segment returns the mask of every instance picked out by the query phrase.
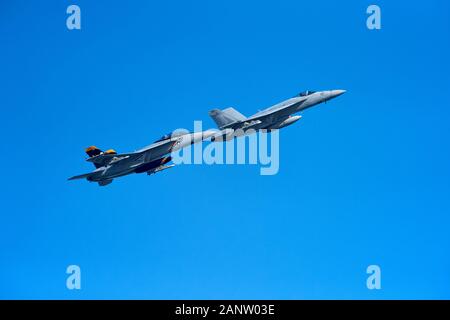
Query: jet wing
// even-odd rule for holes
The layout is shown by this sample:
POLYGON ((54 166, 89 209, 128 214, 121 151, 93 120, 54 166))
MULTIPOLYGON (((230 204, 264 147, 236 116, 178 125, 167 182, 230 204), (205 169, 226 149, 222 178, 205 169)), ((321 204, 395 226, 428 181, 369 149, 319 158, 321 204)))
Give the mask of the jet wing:
POLYGON ((138 153, 125 153, 123 154, 102 154, 86 159, 86 161, 91 162, 95 164, 97 164, 101 166, 104 166, 111 163, 112 162, 116 162, 121 160, 139 155, 138 153))
MULTIPOLYGON (((276 105, 270 108, 257 113, 250 117, 245 120, 245 122, 258 121, 265 122, 270 119, 271 120, 287 116, 291 114, 297 107, 303 103, 306 99, 291 101, 289 106, 289 102, 284 102, 278 105, 276 105)), ((292 100, 296 98, 290 99, 292 100)))
POLYGON ((254 114, 256 115, 250 117, 243 121, 237 121, 229 124, 224 127, 224 128, 229 129, 245 129, 261 123, 267 122, 270 123, 282 118, 286 118, 288 117, 283 114, 287 112, 281 112, 281 110, 278 110, 274 111, 267 111, 267 113, 261 114, 254 114))
POLYGON ((88 178, 96 172, 91 172, 89 173, 83 174, 75 176, 72 177, 67 180, 72 180, 83 179, 88 178))
POLYGON ((178 143, 178 139, 172 140, 174 139, 166 139, 168 140, 159 141, 141 149, 137 151, 136 152, 137 155, 141 156, 145 153, 145 161, 147 162, 152 161, 158 159, 167 154, 171 152, 172 152, 172 148, 178 143))
POLYGON ((105 153, 86 159, 86 161, 91 162, 97 165, 102 166, 112 165, 123 160, 132 163, 132 167, 138 166, 145 162, 149 162, 158 159, 167 154, 171 152, 173 147, 179 140, 166 139, 168 140, 159 141, 137 151, 131 153, 113 154, 107 154, 105 153))

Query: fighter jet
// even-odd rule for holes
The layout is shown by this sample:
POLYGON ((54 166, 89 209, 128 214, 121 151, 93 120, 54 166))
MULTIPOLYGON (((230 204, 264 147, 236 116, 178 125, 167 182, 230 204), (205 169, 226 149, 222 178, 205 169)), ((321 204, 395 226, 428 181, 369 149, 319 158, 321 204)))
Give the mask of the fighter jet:
POLYGON ((92 172, 75 176, 67 180, 85 179, 91 182, 96 182, 101 186, 105 186, 109 184, 116 178, 134 173, 146 173, 149 175, 168 169, 175 165, 167 165, 172 159, 169 153, 179 150, 192 144, 200 142, 214 135, 218 131, 212 130, 208 130, 203 132, 189 133, 173 132, 165 135, 150 145, 134 152, 118 154, 115 150, 111 149, 106 151, 103 151, 94 146, 88 147, 85 151, 89 157, 87 161, 93 163, 96 169, 92 172))
POLYGON ((221 132, 213 136, 211 140, 221 141, 244 135, 251 131, 265 129, 269 130, 274 129, 279 129, 290 125, 299 120, 302 116, 293 114, 303 111, 316 105, 327 101, 337 97, 345 93, 345 90, 331 90, 318 92, 312 91, 305 91, 287 100, 281 102, 257 113, 247 118, 232 107, 222 110, 214 109, 209 112, 210 117, 214 120, 221 132))

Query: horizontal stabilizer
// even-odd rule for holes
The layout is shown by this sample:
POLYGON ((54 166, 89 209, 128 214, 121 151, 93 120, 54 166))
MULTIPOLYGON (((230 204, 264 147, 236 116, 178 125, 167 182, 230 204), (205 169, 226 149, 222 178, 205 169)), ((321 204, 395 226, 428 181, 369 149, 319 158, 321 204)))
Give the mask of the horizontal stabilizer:
POLYGON ((83 174, 75 176, 74 176, 68 179, 69 180, 73 180, 82 179, 89 178, 92 174, 93 176, 93 172, 88 173, 83 174))
POLYGON ((167 169, 169 169, 175 166, 176 165, 172 164, 170 165, 162 165, 154 169, 148 171, 147 174, 149 175, 154 174, 158 172, 163 171, 167 169))

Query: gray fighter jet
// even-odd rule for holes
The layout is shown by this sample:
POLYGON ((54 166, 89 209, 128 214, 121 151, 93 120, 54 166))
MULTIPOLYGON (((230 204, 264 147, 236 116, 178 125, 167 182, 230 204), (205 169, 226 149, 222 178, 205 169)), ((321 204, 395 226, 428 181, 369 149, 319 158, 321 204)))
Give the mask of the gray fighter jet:
POLYGON ((269 130, 274 129, 279 129, 291 125, 302 117, 294 114, 339 96, 346 92, 345 90, 330 90, 317 92, 313 91, 305 91, 291 98, 259 112, 247 118, 243 115, 233 108, 229 108, 222 110, 214 109, 209 112, 210 117, 213 119, 221 131, 220 133, 213 136, 211 140, 221 141, 244 135, 255 130, 265 129, 269 130))
POLYGON ((175 166, 166 164, 172 160, 169 154, 192 144, 200 142, 214 135, 218 131, 212 130, 203 131, 203 132, 189 133, 173 132, 162 137, 150 145, 134 152, 118 154, 116 151, 111 149, 104 152, 94 146, 88 147, 85 151, 89 157, 87 161, 93 163, 96 169, 92 172, 72 177, 68 180, 85 179, 91 182, 97 182, 101 187, 110 184, 115 178, 134 173, 146 173, 150 175, 175 166))

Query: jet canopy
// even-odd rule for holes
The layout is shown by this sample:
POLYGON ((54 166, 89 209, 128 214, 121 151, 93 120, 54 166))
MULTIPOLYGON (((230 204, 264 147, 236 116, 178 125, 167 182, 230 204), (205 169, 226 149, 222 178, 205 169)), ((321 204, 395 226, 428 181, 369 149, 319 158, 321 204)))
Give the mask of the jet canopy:
POLYGON ((310 95, 316 92, 317 91, 306 90, 308 91, 304 91, 302 92, 297 96, 304 97, 308 96, 310 95))
POLYGON ((160 138, 155 141, 155 143, 158 142, 166 140, 172 138, 178 137, 190 133, 188 132, 187 132, 179 130, 177 131, 178 130, 171 132, 164 135, 160 138))

